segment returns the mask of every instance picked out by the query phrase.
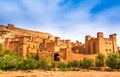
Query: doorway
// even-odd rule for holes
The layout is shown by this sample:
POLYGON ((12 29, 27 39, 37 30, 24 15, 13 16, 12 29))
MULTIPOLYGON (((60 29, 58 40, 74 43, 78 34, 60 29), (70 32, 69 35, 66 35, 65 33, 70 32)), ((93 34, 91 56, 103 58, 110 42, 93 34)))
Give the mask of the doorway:
POLYGON ((60 54, 56 53, 54 55, 54 61, 60 61, 59 55, 60 54))

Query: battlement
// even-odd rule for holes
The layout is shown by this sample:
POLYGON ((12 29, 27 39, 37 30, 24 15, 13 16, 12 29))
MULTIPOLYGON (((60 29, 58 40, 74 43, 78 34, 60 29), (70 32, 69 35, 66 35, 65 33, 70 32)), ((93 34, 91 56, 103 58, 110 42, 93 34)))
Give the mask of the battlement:
MULTIPOLYGON (((67 60, 71 60, 74 56, 72 57, 70 56, 77 54, 77 55, 84 54, 93 55, 98 53, 102 53, 106 54, 110 52, 114 52, 117 51, 116 34, 113 34, 109 35, 109 38, 104 38, 103 32, 98 32, 96 38, 92 37, 89 35, 85 36, 85 42, 83 45, 81 42, 77 41, 75 43, 68 39, 69 40, 61 40, 60 37, 55 37, 49 34, 46 35, 44 39, 43 36, 44 38, 43 32, 41 36, 39 33, 39 32, 32 31, 18 28, 15 28, 13 24, 8 24, 8 26, 0 25, 0 29, 5 28, 5 29, 0 31, 2 35, 4 31, 4 34, 8 36, 8 34, 12 34, 15 36, 11 38, 9 37, 5 39, 5 47, 10 49, 14 51, 20 52, 21 53, 22 51, 22 55, 25 56, 25 55, 30 53, 31 54, 36 54, 39 50, 41 54, 43 53, 47 53, 44 55, 48 56, 52 56, 53 57, 55 53, 57 53, 62 57, 67 60), (5 34, 8 32, 6 31, 11 31, 11 33, 5 34), (49 51, 49 55, 48 53, 49 51)), ((80 57, 82 56, 78 56, 78 59, 82 58, 80 57)), ((40 53, 39 55, 41 56, 40 53)))
POLYGON ((55 37, 55 41, 58 42, 56 41, 60 41, 60 37, 55 37))
POLYGON ((92 36, 88 35, 86 36, 85 37, 85 41, 87 41, 91 39, 91 37, 92 36))
POLYGON ((104 38, 103 32, 98 32, 97 34, 97 38, 104 38))
POLYGON ((109 35, 109 38, 112 39, 116 39, 116 35, 118 35, 116 33, 114 34, 109 35))

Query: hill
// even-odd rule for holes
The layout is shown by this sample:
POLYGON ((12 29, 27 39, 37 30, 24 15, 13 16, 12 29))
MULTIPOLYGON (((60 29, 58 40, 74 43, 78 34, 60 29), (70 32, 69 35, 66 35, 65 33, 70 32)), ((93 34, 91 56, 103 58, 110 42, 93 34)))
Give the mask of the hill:
POLYGON ((13 24, 8 24, 7 26, 3 25, 0 25, 0 40, 1 38, 0 42, 3 42, 5 38, 13 38, 17 36, 28 36, 39 37, 43 39, 49 38, 47 37, 49 36, 53 36, 51 34, 43 32, 35 31, 24 29, 15 27, 13 24))

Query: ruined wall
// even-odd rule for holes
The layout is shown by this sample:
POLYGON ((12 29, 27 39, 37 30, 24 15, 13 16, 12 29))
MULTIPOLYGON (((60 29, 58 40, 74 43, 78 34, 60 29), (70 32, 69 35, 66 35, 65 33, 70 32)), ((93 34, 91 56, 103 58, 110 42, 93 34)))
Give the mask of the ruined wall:
POLYGON ((7 28, 12 30, 16 29, 15 28, 13 24, 8 24, 7 28))

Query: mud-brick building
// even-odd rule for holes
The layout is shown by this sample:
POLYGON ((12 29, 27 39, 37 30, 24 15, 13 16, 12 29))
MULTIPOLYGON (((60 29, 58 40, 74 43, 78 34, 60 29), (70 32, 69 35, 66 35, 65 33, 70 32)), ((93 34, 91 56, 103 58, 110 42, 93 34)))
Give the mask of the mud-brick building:
POLYGON ((55 37, 48 33, 33 31, 20 28, 16 28, 13 24, 8 24, 7 26, 1 25, 0 26, 0 43, 4 44, 4 46, 14 51, 19 53, 24 56, 26 56, 26 54, 34 54, 39 52, 39 55, 42 56, 48 56, 48 55, 53 57, 55 53, 59 54, 61 58, 61 59, 68 60, 70 59, 71 60, 75 58, 76 59, 79 59, 84 58, 80 56, 83 55, 93 55, 98 53, 102 53, 106 55, 109 53, 113 52, 116 53, 118 52, 116 36, 116 34, 113 34, 109 35, 109 38, 105 38, 103 33, 102 32, 98 32, 96 37, 91 37, 90 35, 86 36, 85 37, 85 42, 83 45, 81 42, 77 41, 75 43, 70 40, 61 40, 60 37, 55 37), (73 54, 73 58, 72 56, 73 54), (74 56, 75 54, 76 56, 74 56), (77 56, 77 58, 75 57, 77 56))
POLYGON ((68 61, 73 60, 79 60, 85 58, 83 57, 94 58, 94 56, 98 53, 102 53, 106 55, 109 53, 117 53, 118 51, 117 45, 116 34, 113 34, 109 35, 109 38, 105 38, 102 32, 98 32, 97 35, 96 39, 95 37, 92 37, 89 35, 85 37, 85 42, 84 44, 80 43, 82 42, 76 41, 76 43, 74 43, 69 40, 60 40, 60 38, 59 37, 55 37, 55 40, 49 40, 47 39, 43 41, 40 45, 42 47, 41 50, 41 54, 42 52, 42 51, 51 53, 51 56, 54 57, 57 52, 57 55, 59 55, 61 61, 62 60, 68 61))
MULTIPOLYGON (((10 37, 5 38, 4 45, 5 47, 10 49, 17 53, 22 55, 22 56, 26 57, 27 54, 37 54, 41 57, 45 56, 46 57, 51 56, 53 60, 60 59, 58 60, 63 61, 80 60, 84 58, 84 57, 93 58, 94 58, 97 53, 102 53, 106 55, 109 53, 114 52, 112 53, 117 53, 118 51, 117 45, 116 34, 113 34, 109 35, 109 38, 105 38, 102 32, 98 32, 96 37, 91 37, 90 35, 86 36, 85 37, 85 42, 83 45, 81 42, 77 41, 75 43, 70 40, 61 40, 60 37, 57 37, 49 36, 46 38, 44 38, 44 39, 39 36, 35 36, 31 35, 33 36, 21 35, 15 35, 14 37, 8 38, 10 37)), ((9 25, 9 26, 11 30, 14 29, 13 26, 9 25)), ((1 29, 1 33, 4 32, 6 35, 7 33, 3 31, 1 29)))
POLYGON ((118 52, 116 37, 116 34, 109 35, 109 38, 104 38, 104 36, 102 32, 98 32, 96 38, 89 36, 89 35, 85 37, 85 42, 84 44, 80 43, 82 42, 76 41, 76 43, 71 42, 71 40, 60 40, 60 37, 56 37, 54 38, 50 36, 46 39, 42 39, 38 37, 28 36, 22 36, 21 38, 21 36, 13 38, 6 38, 5 43, 4 42, 5 47, 10 49, 24 56, 25 58, 26 54, 39 54, 40 57, 45 56, 47 57, 50 56, 54 59, 57 56, 59 56, 59 59, 62 61, 79 60, 84 58, 85 57, 94 58, 94 55, 98 53, 102 53, 106 55, 109 53, 113 52, 116 53, 118 52))
POLYGON ((109 38, 105 38, 102 32, 98 32, 97 34, 97 38, 96 38, 90 36, 86 36, 85 41, 85 45, 84 43, 85 47, 84 53, 87 54, 92 54, 101 53, 105 54, 113 52, 117 52, 118 51, 117 47, 116 34, 113 34, 109 35, 109 38))
POLYGON ((26 54, 36 54, 38 50, 40 42, 43 40, 38 37, 24 36, 17 36, 19 37, 11 38, 6 38, 5 41, 4 46, 7 48, 12 50, 13 51, 18 53, 19 54, 24 56, 25 58, 26 54))

